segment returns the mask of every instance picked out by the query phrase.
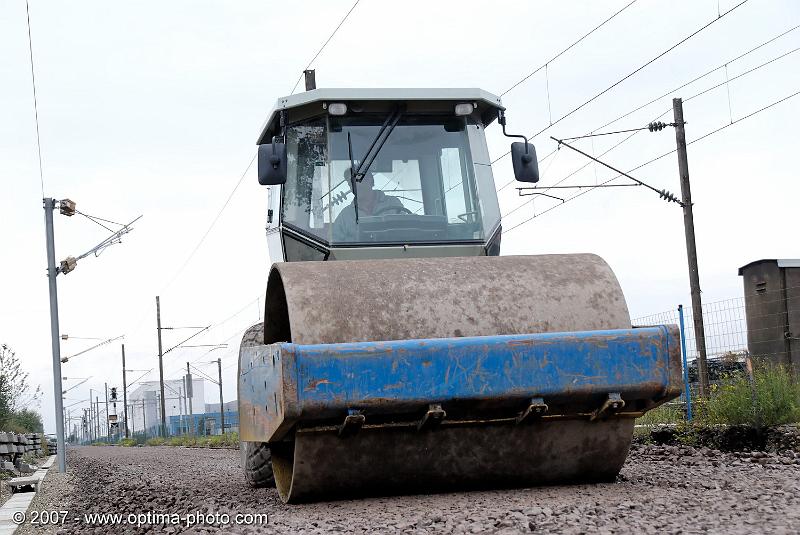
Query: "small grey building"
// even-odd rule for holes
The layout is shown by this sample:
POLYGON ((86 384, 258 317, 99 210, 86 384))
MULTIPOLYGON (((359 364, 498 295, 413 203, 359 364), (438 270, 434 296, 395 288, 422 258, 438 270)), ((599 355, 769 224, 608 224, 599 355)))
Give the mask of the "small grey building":
POLYGON ((761 259, 740 267, 738 272, 743 279, 748 337, 748 346, 751 356, 765 358, 774 363, 793 367, 796 374, 800 372, 800 259, 761 259))

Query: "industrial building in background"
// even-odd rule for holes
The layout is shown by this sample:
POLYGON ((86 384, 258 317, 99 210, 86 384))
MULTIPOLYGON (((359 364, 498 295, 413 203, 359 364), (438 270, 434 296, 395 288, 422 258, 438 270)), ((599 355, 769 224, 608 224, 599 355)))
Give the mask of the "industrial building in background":
MULTIPOLYGON (((206 403, 202 413, 195 412, 189 417, 169 416, 169 431, 171 435, 190 434, 199 436, 222 435, 220 407, 219 403, 206 403)), ((239 432, 238 400, 232 400, 224 404, 224 433, 239 432)))
MULTIPOLYGON (((145 430, 148 436, 155 436, 160 434, 161 397, 159 381, 148 381, 142 383, 128 395, 128 415, 130 432, 135 435, 145 430)), ((189 408, 204 407, 205 403, 204 390, 204 380, 193 378, 191 396, 186 396, 184 379, 164 380, 165 396, 164 412, 168 418, 178 416, 180 423, 179 428, 188 433, 189 414, 197 414, 189 408)))
POLYGON ((796 374, 800 372, 800 259, 761 259, 740 267, 738 272, 743 280, 746 315, 748 348, 751 356, 764 358, 775 364, 791 367, 796 374))

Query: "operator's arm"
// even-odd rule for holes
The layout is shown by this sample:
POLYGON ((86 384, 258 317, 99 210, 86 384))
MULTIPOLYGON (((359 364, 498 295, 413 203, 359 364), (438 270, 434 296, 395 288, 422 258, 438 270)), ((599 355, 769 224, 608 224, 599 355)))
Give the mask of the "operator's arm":
POLYGON ((333 240, 337 242, 343 242, 355 240, 357 234, 356 229, 354 207, 352 203, 342 210, 334 220, 333 229, 333 240))

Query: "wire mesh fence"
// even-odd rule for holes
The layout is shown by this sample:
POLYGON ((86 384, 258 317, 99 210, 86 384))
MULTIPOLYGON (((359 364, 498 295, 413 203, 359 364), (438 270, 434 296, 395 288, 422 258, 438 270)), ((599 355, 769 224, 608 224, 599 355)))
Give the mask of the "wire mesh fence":
MULTIPOLYGON (((705 334, 706 358, 709 384, 718 385, 732 377, 746 372, 749 360, 777 365, 790 369, 794 365, 796 372, 800 356, 800 287, 793 287, 770 291, 757 287, 746 296, 705 303, 701 306, 705 334)), ((685 345, 684 370, 687 384, 682 396, 663 412, 678 412, 687 417, 686 388, 690 394, 690 399, 696 397, 699 385, 698 360, 699 354, 692 307, 676 306, 674 309, 635 318, 632 322, 634 326, 642 326, 668 324, 681 325, 681 313, 683 317, 681 333, 685 345)))

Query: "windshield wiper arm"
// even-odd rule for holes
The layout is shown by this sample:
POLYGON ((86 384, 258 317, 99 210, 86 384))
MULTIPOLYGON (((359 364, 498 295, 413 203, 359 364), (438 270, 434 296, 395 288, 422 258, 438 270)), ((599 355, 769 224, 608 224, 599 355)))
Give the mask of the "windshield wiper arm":
POLYGON ((361 182, 372 164, 401 118, 403 114, 399 106, 394 112, 387 117, 378 133, 372 141, 363 158, 360 160, 358 168, 353 173, 357 182, 361 182), (375 146, 380 139, 380 142, 376 149, 375 146))
POLYGON ((355 221, 358 225, 359 219, 357 184, 362 181, 380 151, 403 115, 400 107, 398 107, 386 118, 379 131, 370 144, 366 152, 359 162, 358 168, 354 169, 354 165, 351 136, 350 132, 348 132, 348 148, 350 163, 350 180, 354 198, 355 221), (380 139, 380 142, 376 149, 375 145, 380 139))
POLYGON ((354 171, 354 167, 352 149, 351 135, 349 131, 347 134, 348 144, 348 150, 350 162, 350 183, 352 190, 354 198, 353 203, 355 211, 355 221, 358 225, 359 214, 358 205, 358 199, 356 183, 356 171, 354 171))

